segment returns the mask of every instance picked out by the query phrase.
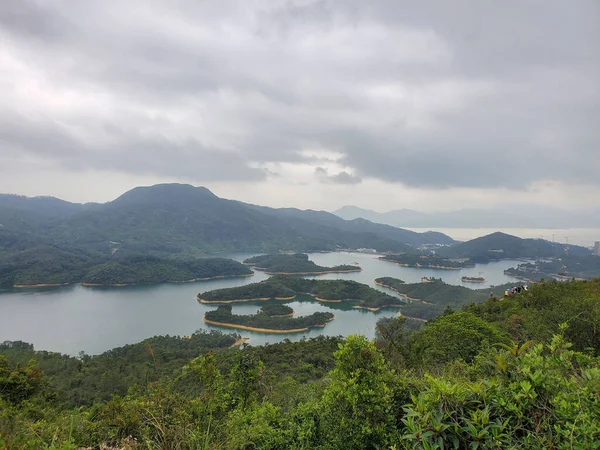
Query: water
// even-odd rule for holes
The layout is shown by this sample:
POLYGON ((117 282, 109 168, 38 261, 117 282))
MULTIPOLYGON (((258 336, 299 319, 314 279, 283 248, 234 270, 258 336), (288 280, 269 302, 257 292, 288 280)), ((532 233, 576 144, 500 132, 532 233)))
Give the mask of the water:
POLYGON ((499 231, 522 238, 543 239, 563 244, 567 243, 587 247, 592 247, 595 241, 600 241, 600 229, 592 228, 546 229, 522 228, 439 228, 407 228, 416 232, 437 231, 445 234, 459 241, 466 241, 490 234, 499 231))
MULTIPOLYGON (((283 334, 259 333, 215 327, 202 322, 203 314, 216 306, 200 304, 194 298, 200 292, 220 288, 238 286, 263 280, 269 277, 257 271, 254 276, 179 284, 168 284, 119 288, 88 288, 77 285, 60 288, 14 290, 0 294, 0 340, 20 340, 33 343, 36 349, 54 351, 74 355, 81 351, 91 354, 96 354, 118 346, 134 343, 155 335, 187 335, 199 329, 219 329, 226 332, 236 332, 250 339, 249 343, 253 345, 276 342, 287 338, 291 340, 314 337, 322 334, 346 336, 350 334, 360 333, 373 338, 376 321, 382 317, 391 317, 397 314, 397 309, 385 309, 376 313, 353 309, 346 305, 317 303, 309 297, 301 296, 289 304, 299 317, 317 311, 332 311, 337 317, 322 329, 312 329, 305 333, 283 334)), ((419 282, 422 276, 440 277, 450 284, 459 284, 462 276, 483 276, 489 283, 465 286, 479 288, 506 283, 515 279, 504 275, 503 270, 516 265, 518 261, 501 261, 458 271, 407 268, 376 259, 374 255, 351 253, 329 253, 325 254, 311 254, 310 258, 318 264, 330 266, 358 262, 364 271, 356 273, 321 275, 319 279, 349 279, 361 282, 391 294, 389 290, 374 285, 373 280, 378 277, 391 276, 410 282, 419 282)), ((253 314, 261 307, 260 303, 233 304, 234 314, 253 314)), ((227 256, 240 261, 252 255, 246 254, 232 254, 227 256)))

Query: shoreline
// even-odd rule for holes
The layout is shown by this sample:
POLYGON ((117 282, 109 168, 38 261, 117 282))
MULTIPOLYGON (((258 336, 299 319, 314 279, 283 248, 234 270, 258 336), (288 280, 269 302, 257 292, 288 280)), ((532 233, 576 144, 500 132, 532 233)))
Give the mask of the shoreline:
POLYGON ((132 283, 119 283, 113 284, 93 283, 81 282, 80 284, 85 287, 116 287, 139 286, 144 286, 157 285, 169 283, 173 284, 190 283, 201 281, 205 281, 218 279, 231 278, 246 277, 253 276, 254 272, 250 274, 228 275, 220 275, 212 277, 201 278, 197 278, 189 280, 169 280, 162 282, 132 283))
POLYGON ((223 304, 238 303, 258 301, 267 301, 271 300, 284 301, 291 301, 295 299, 296 295, 289 297, 270 297, 254 298, 244 299, 222 300, 208 300, 200 298, 198 295, 194 298, 201 303, 206 304, 223 304))
POLYGON ((389 308, 393 307, 400 308, 404 305, 383 305, 379 307, 370 307, 358 305, 352 306, 353 309, 364 309, 368 310, 372 312, 377 312, 383 308, 389 308))
POLYGON ((404 318, 412 320, 415 320, 427 323, 428 321, 427 319, 417 318, 419 317, 408 316, 401 313, 403 312, 399 312, 397 317, 404 318))
POLYGON ((400 263, 393 260, 387 259, 384 257, 379 257, 378 260, 394 263, 398 266, 402 267, 413 268, 418 268, 446 270, 460 270, 464 268, 474 267, 473 266, 459 267, 453 267, 441 266, 433 264, 421 264, 417 263, 413 264, 404 263, 400 263))
POLYGON ((53 287, 57 287, 68 286, 72 284, 73 283, 51 283, 29 284, 14 284, 11 288, 18 289, 36 288, 53 287))
POLYGON ((285 330, 279 330, 259 328, 252 327, 243 325, 231 324, 219 322, 212 321, 203 317, 203 322, 212 325, 225 327, 232 328, 242 329, 248 331, 252 331, 259 332, 276 334, 295 333, 307 331, 310 329, 308 327, 304 328, 285 330))
POLYGON ((261 268, 256 266, 252 266, 252 265, 248 263, 243 263, 251 267, 255 270, 261 271, 269 275, 315 275, 335 273, 352 273, 361 272, 362 268, 347 269, 333 270, 329 270, 316 272, 312 271, 294 272, 282 272, 272 271, 266 268, 261 268))
POLYGON ((461 279, 461 282, 466 283, 486 283, 489 281, 487 280, 469 280, 461 279))

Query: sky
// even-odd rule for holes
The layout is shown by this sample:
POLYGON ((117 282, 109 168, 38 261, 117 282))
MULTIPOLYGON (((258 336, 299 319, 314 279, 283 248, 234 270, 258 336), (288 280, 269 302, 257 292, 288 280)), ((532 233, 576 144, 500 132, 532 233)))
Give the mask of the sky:
POLYGON ((382 211, 404 208, 433 211, 512 204, 588 208, 597 207, 600 190, 600 2, 593 0, 424 1, 376 0, 205 0, 57 0, 53 1, 1 0, 0 5, 0 192, 55 196, 72 201, 109 201, 135 186, 177 182, 206 186, 219 196, 264 205, 333 210, 347 204, 382 211))

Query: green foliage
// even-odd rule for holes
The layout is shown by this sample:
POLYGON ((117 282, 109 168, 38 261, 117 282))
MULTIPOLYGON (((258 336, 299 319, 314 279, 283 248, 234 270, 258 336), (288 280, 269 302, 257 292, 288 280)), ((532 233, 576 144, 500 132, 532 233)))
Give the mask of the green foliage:
POLYGON ((294 254, 276 254, 260 255, 245 260, 244 263, 252 266, 256 269, 265 271, 274 274, 279 273, 283 274, 296 273, 302 274, 331 272, 340 271, 359 271, 360 267, 349 265, 342 265, 331 267, 318 266, 312 261, 308 260, 308 255, 300 253, 294 254))
POLYGON ((559 325, 567 322, 569 326, 565 333, 567 340, 572 343, 577 351, 592 349, 595 355, 600 355, 600 278, 588 281, 554 282, 546 282, 531 285, 527 291, 501 300, 491 299, 483 303, 470 306, 469 311, 511 333, 515 339, 523 341, 534 339, 539 342, 547 341, 555 334, 559 332, 559 325))
POLYGON ((508 338, 500 332, 497 328, 474 315, 466 312, 441 316, 430 322, 419 332, 412 335, 410 346, 411 356, 414 360, 413 364, 421 365, 425 367, 432 367, 442 365, 460 358, 467 363, 471 363, 480 350, 493 344, 507 342, 508 338))
POLYGON ((404 440, 413 448, 439 449, 448 448, 522 448, 592 449, 600 447, 600 423, 597 419, 600 412, 600 376, 599 361, 571 351, 561 335, 556 335, 548 346, 536 345, 529 350, 516 354, 507 350, 481 355, 482 359, 489 358, 490 365, 495 368, 495 374, 477 381, 454 383, 450 381, 428 377, 426 389, 415 395, 406 409, 404 440))
POLYGON ((325 326, 325 324, 334 318, 334 314, 327 312, 315 312, 308 316, 294 317, 277 317, 272 315, 260 313, 253 315, 233 315, 231 305, 221 305, 216 310, 208 311, 205 315, 205 319, 223 324, 239 325, 253 328, 269 330, 294 330, 325 326))
POLYGON ((330 374, 331 381, 324 393, 319 406, 321 412, 320 425, 320 436, 323 441, 323 448, 340 449, 352 449, 381 448, 388 443, 394 431, 393 398, 389 383, 392 375, 382 356, 376 349, 374 343, 369 341, 363 336, 350 336, 335 354, 336 360, 336 367, 330 374))

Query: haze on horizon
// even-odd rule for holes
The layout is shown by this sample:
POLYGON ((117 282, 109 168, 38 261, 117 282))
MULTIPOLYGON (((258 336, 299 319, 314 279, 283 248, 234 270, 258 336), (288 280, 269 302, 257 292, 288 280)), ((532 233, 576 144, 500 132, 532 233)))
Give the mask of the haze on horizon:
POLYGON ((592 0, 569 3, 559 1, 501 2, 272 0, 239 2, 149 1, 2 0, 0 10, 0 192, 54 196, 76 202, 109 201, 134 186, 177 181, 205 186, 219 196, 264 205, 333 210, 348 204, 381 211, 408 208, 426 212, 516 204, 597 210, 600 180, 600 3, 592 0))

